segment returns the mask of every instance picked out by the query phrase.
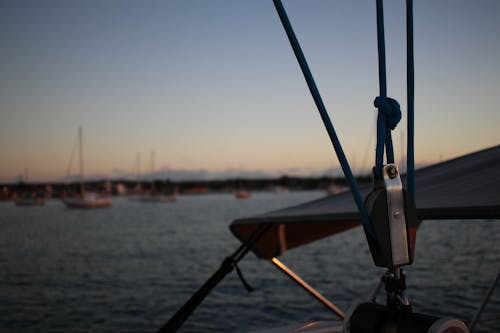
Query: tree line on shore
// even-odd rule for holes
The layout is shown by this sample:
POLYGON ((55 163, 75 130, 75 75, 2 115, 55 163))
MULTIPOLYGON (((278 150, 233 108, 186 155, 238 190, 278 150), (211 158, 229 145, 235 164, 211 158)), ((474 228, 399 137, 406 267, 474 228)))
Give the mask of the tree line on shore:
MULTIPOLYGON (((188 180, 182 181, 158 180, 138 182, 135 180, 119 179, 115 180, 98 180, 88 181, 84 183, 84 190, 112 195, 129 194, 137 193, 139 191, 167 191, 175 189, 180 193, 197 194, 216 192, 224 192, 233 191, 239 189, 245 189, 251 191, 264 191, 276 189, 293 190, 324 190, 331 186, 346 187, 347 183, 344 177, 303 177, 287 176, 286 175, 273 179, 257 179, 237 178, 221 180, 188 180)), ((53 197, 63 196, 66 193, 76 193, 80 191, 80 183, 75 182, 71 183, 34 183, 21 182, 14 184, 0 184, 2 196, 16 193, 37 192, 49 194, 53 197)), ((364 176, 357 177, 358 184, 369 184, 372 177, 364 176)))

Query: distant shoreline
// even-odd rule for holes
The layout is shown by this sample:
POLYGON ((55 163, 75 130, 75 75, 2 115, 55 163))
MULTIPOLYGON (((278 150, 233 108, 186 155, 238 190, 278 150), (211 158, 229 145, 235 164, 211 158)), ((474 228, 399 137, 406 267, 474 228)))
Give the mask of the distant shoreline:
MULTIPOLYGON (((281 192, 285 191, 316 190, 326 190, 330 187, 334 186, 340 188, 346 187, 347 183, 344 177, 296 177, 284 175, 278 178, 258 178, 254 179, 238 178, 234 178, 222 180, 197 180, 181 181, 161 180, 159 179, 139 182, 135 180, 118 179, 116 180, 95 180, 84 182, 84 186, 86 190, 111 195, 133 194, 138 192, 165 191, 177 190, 181 194, 198 194, 224 192, 229 192, 244 188, 251 191, 272 191, 281 192)), ((21 193, 32 191, 45 193, 47 196, 58 197, 65 193, 79 192, 79 182, 72 182, 68 183, 58 182, 36 182, 28 183, 21 182, 19 183, 6 183, 0 184, 0 190, 5 194, 21 193)), ((356 177, 358 184, 362 185, 371 183, 371 177, 366 176, 356 177)))

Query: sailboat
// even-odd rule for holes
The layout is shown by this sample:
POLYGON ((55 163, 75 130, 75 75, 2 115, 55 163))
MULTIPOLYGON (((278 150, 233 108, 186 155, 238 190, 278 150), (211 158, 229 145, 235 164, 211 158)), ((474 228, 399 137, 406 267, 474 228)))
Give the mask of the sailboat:
POLYGON ((14 200, 15 205, 20 206, 41 206, 45 205, 46 200, 43 196, 39 196, 35 193, 26 193, 19 196, 16 196, 14 200))
POLYGON ((15 205, 20 206, 41 206, 45 205, 46 201, 44 193, 40 191, 33 186, 27 185, 28 179, 28 171, 29 170, 25 169, 24 177, 23 178, 21 188, 26 188, 20 192, 14 195, 14 201, 15 205))
POLYGON ((234 192, 234 194, 235 198, 240 199, 249 199, 251 196, 251 192, 247 191, 249 190, 242 189, 238 189, 238 190, 234 192))
POLYGON ((3 185, 1 190, 0 193, 0 201, 8 201, 12 200, 13 196, 13 194, 9 192, 9 188, 5 185, 3 185))
POLYGON ((44 197, 38 195, 34 192, 30 193, 25 193, 15 197, 14 201, 15 205, 20 206, 41 206, 45 205, 46 201, 44 197))
POLYGON ((84 185, 83 146, 83 130, 81 125, 78 130, 79 163, 79 195, 65 198, 63 199, 63 203, 69 208, 89 209, 92 208, 102 208, 111 206, 112 204, 111 200, 104 198, 100 197, 98 194, 86 191, 84 185))
POLYGON ((177 331, 214 287, 228 274, 235 269, 247 289, 238 264, 248 252, 254 253, 257 257, 270 262, 337 316, 339 320, 311 322, 274 329, 262 329, 259 333, 324 333, 328 332, 359 333, 468 333, 473 331, 500 280, 500 272, 494 280, 472 319, 442 317, 414 312, 406 290, 406 275, 402 268, 412 264, 415 254, 416 236, 419 225, 429 220, 500 219, 500 145, 478 151, 415 171, 413 139, 413 25, 412 0, 407 0, 407 67, 408 113, 407 172, 403 176, 395 162, 391 133, 401 118, 398 102, 386 96, 385 54, 382 0, 377 0, 377 24, 380 94, 374 103, 378 110, 377 139, 372 187, 359 188, 354 177, 294 32, 280 0, 273 0, 276 9, 339 160, 350 190, 307 203, 233 221, 228 228, 241 243, 240 247, 223 261, 220 267, 160 329, 161 333, 177 331), (350 308, 342 310, 322 295, 277 258, 287 251, 359 226, 363 227, 374 265, 386 269, 379 283, 365 301, 353 302, 350 308), (385 304, 376 299, 385 288, 385 304))
MULTIPOLYGON (((139 197, 139 201, 146 202, 152 202, 152 203, 156 202, 160 203, 163 202, 167 203, 168 202, 173 202, 177 201, 178 194, 177 189, 169 192, 164 191, 160 191, 156 189, 154 180, 152 179, 150 192, 146 194, 139 197)), ((151 153, 151 172, 152 176, 154 175, 155 167, 154 168, 155 160, 155 153, 153 150, 151 153)))

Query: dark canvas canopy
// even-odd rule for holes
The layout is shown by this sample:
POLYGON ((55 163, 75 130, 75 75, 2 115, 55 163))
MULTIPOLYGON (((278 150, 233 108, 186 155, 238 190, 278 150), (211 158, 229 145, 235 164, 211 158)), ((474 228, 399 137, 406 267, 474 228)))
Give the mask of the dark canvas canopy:
MULTIPOLYGON (((434 219, 500 219, 500 146, 497 146, 417 170, 415 174, 417 215, 419 220, 434 219)), ((260 240, 253 246, 253 251, 257 256, 268 259, 281 254, 286 250, 347 230, 360 225, 361 221, 351 193, 345 192, 334 196, 330 196, 296 206, 275 211, 247 218, 238 219, 231 223, 230 230, 242 242, 246 241, 258 226, 269 223, 273 225, 260 240)), ((365 188, 360 191, 365 198, 371 188, 365 188)))

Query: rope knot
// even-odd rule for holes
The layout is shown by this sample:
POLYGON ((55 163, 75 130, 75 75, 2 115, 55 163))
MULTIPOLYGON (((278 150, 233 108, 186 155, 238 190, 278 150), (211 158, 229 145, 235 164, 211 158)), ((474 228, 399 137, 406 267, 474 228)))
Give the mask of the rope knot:
POLYGON ((402 115, 399 103, 394 99, 387 97, 377 96, 374 102, 375 107, 380 111, 384 113, 386 121, 386 125, 393 131, 401 119, 402 115))

